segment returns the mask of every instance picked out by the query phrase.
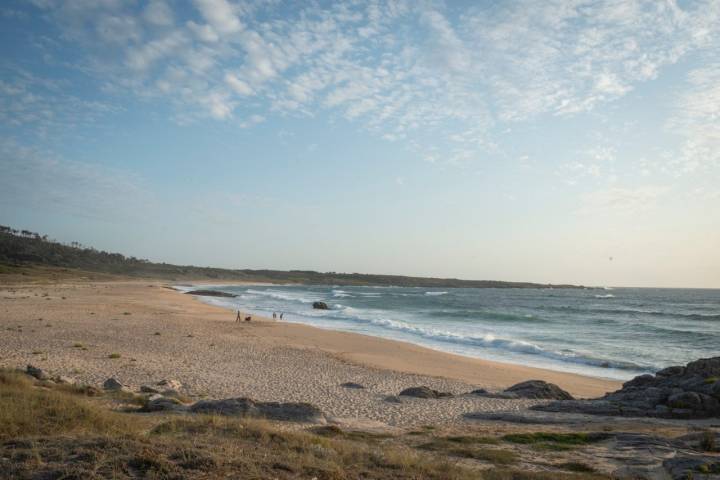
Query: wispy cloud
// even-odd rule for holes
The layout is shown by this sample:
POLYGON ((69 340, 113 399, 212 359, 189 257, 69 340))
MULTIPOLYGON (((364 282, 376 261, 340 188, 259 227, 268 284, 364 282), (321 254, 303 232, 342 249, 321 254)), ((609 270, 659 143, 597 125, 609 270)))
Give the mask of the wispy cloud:
POLYGON ((641 213, 654 207, 660 199, 671 191, 670 187, 658 185, 647 185, 636 187, 612 187, 594 191, 583 196, 583 203, 579 213, 587 215, 633 215, 641 213))
POLYGON ((675 114, 668 122, 667 128, 672 133, 681 135, 684 139, 680 154, 672 157, 669 162, 669 168, 672 173, 677 176, 698 171, 713 171, 720 172, 720 64, 716 63, 693 70, 687 74, 688 89, 681 95, 675 106, 675 114))
POLYGON ((50 19, 62 29, 64 40, 81 49, 84 67, 114 91, 122 91, 171 103, 182 121, 205 117, 226 120, 253 115, 313 115, 322 110, 336 114, 389 140, 402 140, 428 151, 428 132, 455 142, 457 152, 447 157, 459 159, 492 146, 487 134, 498 124, 527 120, 542 115, 574 115, 622 97, 692 51, 719 48, 720 4, 712 0, 697 1, 681 7, 672 2, 556 0, 548 2, 516 1, 489 8, 472 7, 460 10, 433 3, 398 1, 359 3, 341 2, 324 9, 312 4, 290 8, 271 2, 248 5, 227 0, 198 0, 182 4, 154 0, 143 6, 110 0, 81 2, 36 2, 50 19))

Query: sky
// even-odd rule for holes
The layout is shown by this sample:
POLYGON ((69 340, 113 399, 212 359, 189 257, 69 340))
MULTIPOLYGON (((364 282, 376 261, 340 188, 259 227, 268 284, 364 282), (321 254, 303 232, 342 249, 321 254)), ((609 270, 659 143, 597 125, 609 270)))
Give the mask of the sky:
POLYGON ((212 0, 4 0, 0 6, 0 223, 150 260, 218 267, 296 269, 616 286, 720 288, 720 0, 366 1, 307 2, 212 0))

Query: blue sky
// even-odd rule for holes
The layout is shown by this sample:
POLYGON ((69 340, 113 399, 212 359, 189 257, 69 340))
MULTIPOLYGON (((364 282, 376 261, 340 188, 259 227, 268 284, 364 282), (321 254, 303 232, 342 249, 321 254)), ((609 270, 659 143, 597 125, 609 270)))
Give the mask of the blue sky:
POLYGON ((602 285, 720 287, 720 0, 651 1, 363 2, 36 0, 3 2, 0 11, 0 223, 158 261, 214 266, 382 273, 602 285))

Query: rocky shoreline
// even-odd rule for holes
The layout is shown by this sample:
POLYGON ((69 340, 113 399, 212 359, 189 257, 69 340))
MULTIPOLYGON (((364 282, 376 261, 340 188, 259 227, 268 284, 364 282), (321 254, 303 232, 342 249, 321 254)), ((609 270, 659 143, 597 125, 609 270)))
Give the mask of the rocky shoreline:
POLYGON ((621 389, 597 399, 584 400, 560 401, 532 407, 536 410, 565 413, 578 413, 611 416, 640 417, 650 417, 684 419, 720 417, 720 356, 691 362, 684 366, 672 366, 664 369, 653 375, 647 374, 639 376, 625 383, 621 389))

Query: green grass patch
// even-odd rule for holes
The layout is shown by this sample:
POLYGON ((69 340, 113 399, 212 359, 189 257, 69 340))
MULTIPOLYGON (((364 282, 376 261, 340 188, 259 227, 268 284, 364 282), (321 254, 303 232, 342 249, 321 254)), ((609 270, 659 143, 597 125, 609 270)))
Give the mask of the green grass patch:
POLYGON ((112 353, 108 355, 109 360, 110 359, 117 359, 121 358, 121 354, 119 353, 112 353))
POLYGON ((609 435, 605 433, 565 433, 543 432, 533 432, 531 433, 520 433, 503 435, 502 439, 508 442, 519 444, 533 445, 536 444, 551 444, 567 446, 579 446, 598 442, 609 438, 609 435))
POLYGON ((508 465, 514 463, 518 460, 517 454, 513 451, 491 448, 481 447, 477 444, 462 443, 450 441, 446 438, 436 438, 429 442, 422 444, 417 447, 419 449, 457 457, 479 460, 489 462, 498 465, 508 465))

